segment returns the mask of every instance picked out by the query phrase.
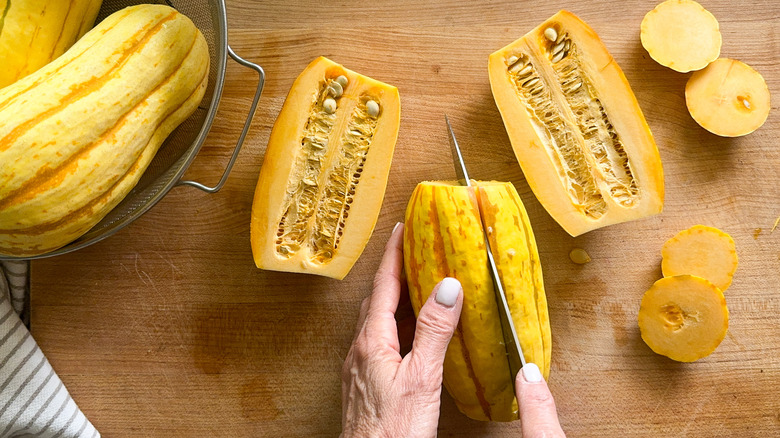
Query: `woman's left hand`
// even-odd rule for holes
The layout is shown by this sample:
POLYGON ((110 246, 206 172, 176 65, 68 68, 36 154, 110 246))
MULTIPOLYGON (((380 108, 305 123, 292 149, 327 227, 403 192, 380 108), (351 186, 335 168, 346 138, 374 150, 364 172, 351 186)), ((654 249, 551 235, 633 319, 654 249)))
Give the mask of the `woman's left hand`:
POLYGON ((462 286, 456 279, 446 278, 437 285, 418 315, 412 349, 405 357, 401 356, 395 313, 398 307, 402 286, 401 274, 403 265, 402 246, 403 225, 399 224, 394 230, 387 244, 384 256, 375 278, 373 292, 361 305, 355 338, 346 358, 342 373, 342 437, 406 436, 434 437, 437 431, 443 375, 443 363, 448 344, 458 324, 463 298, 462 286))

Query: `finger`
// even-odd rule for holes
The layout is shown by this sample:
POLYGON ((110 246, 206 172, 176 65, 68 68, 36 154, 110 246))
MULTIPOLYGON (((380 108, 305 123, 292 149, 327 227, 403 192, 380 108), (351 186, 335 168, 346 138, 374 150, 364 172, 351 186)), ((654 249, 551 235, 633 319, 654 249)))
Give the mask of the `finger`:
POLYGON ((396 359, 400 360, 400 349, 395 318, 394 314, 398 306, 401 290, 401 274, 403 261, 402 248, 403 224, 399 223, 395 227, 387 244, 383 258, 374 281, 374 286, 368 306, 365 324, 367 339, 376 346, 382 348, 387 347, 396 353, 396 359))
POLYGON ((369 307, 370 299, 371 298, 367 297, 362 300, 357 321, 354 336, 353 334, 353 339, 357 337, 359 333, 362 329, 365 323, 368 307, 369 307))
POLYGON ((410 355, 410 364, 413 369, 422 370, 424 375, 441 375, 445 354, 450 340, 457 326, 463 302, 463 293, 461 284, 457 279, 447 277, 437 285, 420 311, 417 320, 414 343, 410 355))
POLYGON ((547 437, 556 438, 565 436, 560 426, 553 397, 537 365, 528 362, 516 376, 516 393, 522 425, 523 436, 532 437, 547 437))
POLYGON ((374 284, 368 316, 370 319, 373 314, 387 312, 394 313, 399 303, 401 287, 401 275, 403 267, 403 256, 402 252, 403 244, 403 223, 397 223, 386 245, 384 254, 374 280, 374 284))

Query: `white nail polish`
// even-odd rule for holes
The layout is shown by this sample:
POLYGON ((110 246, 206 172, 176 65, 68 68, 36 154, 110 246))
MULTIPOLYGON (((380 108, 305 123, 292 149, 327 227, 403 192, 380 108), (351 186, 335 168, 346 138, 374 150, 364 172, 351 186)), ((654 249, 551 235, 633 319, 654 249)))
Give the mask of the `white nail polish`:
POLYGON ((543 379, 543 377, 538 366, 536 364, 528 362, 522 369, 522 373, 526 381, 533 383, 541 382, 543 379))
POLYGON ((394 236, 395 232, 401 224, 401 222, 397 222, 393 229, 391 233, 392 236, 393 234, 394 236))
POLYGON ((461 284, 456 278, 447 277, 441 281, 435 299, 437 303, 450 308, 454 306, 461 291, 461 284))

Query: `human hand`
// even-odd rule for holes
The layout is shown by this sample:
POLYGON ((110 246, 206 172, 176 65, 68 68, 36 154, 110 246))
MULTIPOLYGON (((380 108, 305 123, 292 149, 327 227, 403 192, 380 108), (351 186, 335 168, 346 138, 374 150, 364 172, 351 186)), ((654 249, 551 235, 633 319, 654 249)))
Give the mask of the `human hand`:
POLYGON ((551 393, 537 365, 528 362, 516 376, 515 386, 522 426, 522 437, 527 438, 556 438, 565 437, 558 420, 555 403, 551 393))
POLYGON ((446 278, 439 283, 419 312, 412 349, 405 357, 401 356, 395 313, 398 307, 402 286, 402 241, 403 227, 400 223, 394 230, 387 244, 383 258, 375 278, 373 292, 361 305, 355 338, 347 356, 342 371, 342 437, 436 437, 440 406, 444 359, 448 344, 457 325, 462 307, 463 295, 460 283, 453 278, 446 278))

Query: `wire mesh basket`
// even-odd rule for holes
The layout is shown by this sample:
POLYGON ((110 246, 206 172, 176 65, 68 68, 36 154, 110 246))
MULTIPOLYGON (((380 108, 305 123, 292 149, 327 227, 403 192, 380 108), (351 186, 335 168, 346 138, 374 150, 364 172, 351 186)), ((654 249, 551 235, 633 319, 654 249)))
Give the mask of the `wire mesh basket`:
POLYGON ((0 254, 0 260, 44 258, 72 252, 102 240, 122 229, 151 208, 175 185, 190 185, 207 192, 214 193, 223 186, 242 146, 255 112, 264 83, 264 73, 261 67, 237 56, 227 44, 227 24, 224 0, 171 0, 167 1, 115 0, 104 0, 96 22, 119 10, 129 6, 147 3, 167 4, 190 18, 202 33, 208 44, 211 64, 207 89, 201 103, 192 115, 173 131, 165 141, 136 185, 123 200, 96 225, 76 240, 56 250, 33 257, 10 257, 0 254), (209 187, 194 181, 181 181, 182 177, 204 142, 216 115, 222 92, 228 55, 239 64, 256 71, 259 75, 258 85, 242 131, 221 179, 215 186, 209 187))

